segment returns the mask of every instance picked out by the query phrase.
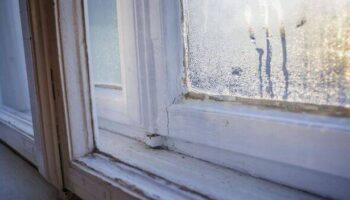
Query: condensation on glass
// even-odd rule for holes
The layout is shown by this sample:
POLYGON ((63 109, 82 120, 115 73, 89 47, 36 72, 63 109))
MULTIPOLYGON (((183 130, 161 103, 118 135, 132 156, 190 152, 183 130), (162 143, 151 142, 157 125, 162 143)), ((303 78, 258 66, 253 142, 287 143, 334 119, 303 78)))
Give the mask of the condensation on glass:
POLYGON ((117 4, 116 0, 87 0, 88 14, 88 25, 87 29, 89 36, 89 56, 92 72, 92 76, 94 84, 117 85, 121 84, 119 45, 118 34, 117 11, 117 4))
POLYGON ((0 108, 25 119, 31 122, 31 110, 27 74, 25 51, 23 33, 21 21, 19 1, 13 0, 1 0, 0 3, 0 76, 0 108))
POLYGON ((278 100, 323 105, 350 106, 350 0, 295 0, 291 1, 277 0, 184 0, 186 46, 188 63, 186 67, 187 83, 189 91, 200 93, 258 99, 278 100))

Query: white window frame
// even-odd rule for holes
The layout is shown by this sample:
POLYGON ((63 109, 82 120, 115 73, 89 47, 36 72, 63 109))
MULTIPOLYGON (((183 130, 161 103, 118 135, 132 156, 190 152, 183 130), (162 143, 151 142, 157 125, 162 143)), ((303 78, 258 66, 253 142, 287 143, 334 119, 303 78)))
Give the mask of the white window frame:
MULTIPOLYGON (((126 112, 132 116, 138 116, 136 122, 124 121, 109 123, 97 122, 111 131, 134 137, 146 143, 150 134, 159 135, 168 149, 198 158, 259 177, 328 197, 343 198, 350 196, 349 191, 346 186, 350 184, 350 160, 346 158, 350 153, 350 119, 301 113, 294 113, 276 109, 262 108, 258 106, 249 106, 237 103, 226 103, 206 99, 200 100, 187 98, 184 80, 184 50, 182 10, 185 1, 161 0, 146 1, 126 0, 118 0, 118 15, 121 34, 120 40, 134 45, 122 45, 121 51, 127 52, 130 57, 123 56, 121 66, 136 66, 130 74, 135 82, 122 84, 136 89, 138 95, 126 95, 128 107, 134 107, 126 112), (329 162, 336 157, 336 162, 329 162), (125 50, 125 46, 132 47, 125 50)), ((126 191, 139 198, 155 195, 163 187, 167 188, 166 183, 161 184, 148 176, 141 171, 142 177, 131 169, 114 165, 97 151, 94 131, 97 131, 96 117, 92 115, 94 108, 91 99, 92 87, 89 79, 86 46, 84 42, 86 37, 85 26, 84 5, 83 1, 66 0, 58 1, 56 21, 59 31, 61 61, 62 93, 65 98, 63 103, 66 122, 61 121, 67 134, 63 136, 63 151, 65 179, 69 188, 81 195, 91 188, 102 182, 95 197, 113 198, 114 191, 126 191), (128 173, 136 185, 131 188, 111 179, 126 180, 120 177, 128 173), (143 185, 145 179, 152 181, 150 194, 144 194, 147 188, 143 185), (88 187, 79 186, 84 182, 88 187), (107 170, 114 169, 118 172, 107 170)), ((198 195, 169 184, 177 189, 162 193, 163 197, 182 195, 198 195)), ((171 175, 160 170, 151 172, 167 177, 171 175)), ((205 183, 201 192, 205 193, 210 183, 205 183)), ((137 163, 130 159, 131 165, 140 168, 137 163)), ((183 183, 187 187, 195 182, 183 183)), ((115 146, 124 145, 116 141, 115 146)), ((210 171, 213 177, 218 175, 210 171)), ((174 160, 175 165, 178 160, 174 160)))
MULTIPOLYGON (((134 6, 132 2, 117 1, 118 17, 118 28, 119 40, 120 58, 121 80, 121 86, 112 88, 105 85, 97 86, 91 82, 91 91, 93 98, 93 108, 97 114, 95 127, 97 127, 133 137, 139 139, 143 139, 144 135, 140 129, 148 124, 149 121, 146 115, 148 109, 144 107, 145 97, 146 99, 144 90, 147 86, 148 83, 144 83, 145 79, 140 75, 147 73, 147 69, 141 66, 143 57, 138 51, 139 45, 137 38, 138 29, 143 27, 133 26, 130 24, 135 24, 135 16, 134 12, 130 12, 134 6), (120 97, 116 100, 109 99, 109 101, 113 101, 119 104, 114 106, 106 107, 103 102, 99 100, 100 97, 97 93, 96 88, 101 86, 108 91, 117 90, 121 91, 120 97), (121 131, 125 127, 133 127, 132 134, 121 131), (100 110, 104 110, 101 113, 100 110)), ((84 19, 85 27, 89 27, 88 18, 87 2, 84 1, 84 19)), ((85 36, 89 42, 89 33, 86 28, 85 36)), ((89 58, 89 44, 87 41, 87 48, 88 60, 89 58)), ((102 96, 102 98, 107 98, 109 97, 102 96)), ((93 66, 89 66, 90 70, 93 66)), ((153 131, 150 128, 149 131, 153 131)))
MULTIPOLYGON (((170 142, 169 149, 216 163, 260 177, 307 191, 325 196, 336 198, 344 198, 350 195, 346 186, 350 184, 350 160, 346 158, 350 153, 350 123, 349 114, 345 117, 336 117, 313 114, 290 112, 280 109, 267 108, 263 106, 245 105, 241 102, 224 102, 220 96, 200 95, 200 100, 186 97, 192 95, 187 91, 187 85, 183 81, 175 84, 182 84, 185 89, 180 98, 167 108, 169 119, 169 131, 168 135, 170 142), (322 182, 328 184, 314 184, 322 182)), ((176 62, 181 66, 186 66, 186 36, 187 26, 186 21, 177 24, 182 27, 183 32, 179 33, 185 40, 181 49, 185 49, 184 58, 176 62)), ((182 0, 182 6, 185 19, 186 17, 186 5, 188 0, 182 0)), ((345 113, 349 113, 349 108, 344 108, 345 113)), ((168 54, 176 54, 176 48, 174 52, 168 54)), ((186 76, 181 73, 181 77, 186 76)))
MULTIPOLYGON (((62 85, 61 89, 62 95, 66 97, 62 100, 65 119, 60 120, 61 127, 65 127, 67 135, 62 134, 62 152, 65 186, 82 197, 88 199, 108 199, 115 195, 122 195, 120 191, 126 191, 138 197, 145 196, 135 188, 131 188, 118 182, 108 181, 99 174, 94 173, 86 164, 82 165, 78 158, 84 158, 96 149, 93 131, 98 131, 95 121, 97 117, 92 117, 91 112, 94 108, 90 96, 92 92, 92 87, 88 75, 88 59, 86 49, 86 43, 76 43, 76 41, 85 41, 86 32, 85 31, 86 17, 84 11, 84 1, 67 0, 69 1, 57 1, 57 11, 56 22, 59 29, 59 37, 61 61, 61 74, 64 78, 60 80, 62 85), (93 189, 93 193, 88 191, 93 189)), ((126 18, 120 19, 124 22, 118 24, 130 23, 129 28, 135 28, 134 23, 134 1, 124 0, 118 2, 119 10, 125 11, 126 18), (131 10, 132 12, 126 12, 131 10)), ((117 130, 126 130, 127 124, 123 120, 120 124, 113 122, 117 130)), ((124 62, 134 63, 131 67, 139 67, 135 64, 135 55, 124 62)), ((136 136, 143 133, 140 128, 136 127, 133 132, 136 136)), ((127 51, 134 55, 134 45, 129 45, 127 51)), ((125 40, 131 43, 135 42, 135 37, 125 40)), ((131 110, 130 114, 138 114, 139 110, 133 113, 131 110)), ((135 99, 138 105, 139 98, 135 99)), ((129 199, 132 196, 127 195, 129 199)), ((133 36, 132 32, 129 37, 133 36)))

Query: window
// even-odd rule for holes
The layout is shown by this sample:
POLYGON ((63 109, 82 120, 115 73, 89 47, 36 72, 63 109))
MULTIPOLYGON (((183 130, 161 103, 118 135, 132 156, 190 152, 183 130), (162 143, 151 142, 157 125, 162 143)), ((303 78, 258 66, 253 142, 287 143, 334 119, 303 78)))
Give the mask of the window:
POLYGON ((31 99, 35 94, 29 92, 29 87, 28 78, 31 75, 26 71, 31 69, 31 57, 30 50, 31 40, 27 22, 26 2, 17 0, 5 0, 0 2, 0 90, 0 140, 8 144, 27 159, 40 168, 36 155, 39 157, 39 149, 37 152, 34 140, 34 132, 32 114, 31 99))
POLYGON ((97 87, 100 85, 109 85, 117 87, 121 84, 120 62, 119 47, 118 31, 117 10, 117 5, 116 1, 109 0, 105 1, 101 0, 94 1, 90 0, 88 2, 88 31, 90 38, 90 54, 94 83, 97 87))
POLYGON ((121 75, 118 32, 117 9, 116 1, 111 0, 105 1, 100 1, 89 0, 87 5, 88 21, 88 28, 87 32, 90 38, 88 48, 89 46, 89 54, 92 78, 92 81, 94 85, 95 97, 97 104, 97 108, 98 116, 102 118, 112 119, 117 117, 118 113, 123 113, 123 94, 121 82, 121 75))
MULTIPOLYGON (((310 2, 298 1, 291 2, 273 1, 186 0, 180 1, 86 1, 79 2, 61 2, 59 9, 63 65, 64 88, 69 123, 68 140, 73 166, 84 166, 99 172, 106 178, 128 181, 154 198, 158 196, 157 188, 167 184, 175 187, 159 195, 170 195, 174 189, 188 197, 182 186, 210 197, 227 198, 233 191, 218 178, 222 168, 238 170, 251 175, 328 197, 342 198, 350 195, 345 187, 350 181, 349 143, 350 139, 348 61, 348 1, 337 0, 330 3, 321 0, 318 7, 311 8, 310 2), (157 181, 150 181, 149 176, 142 174, 143 170, 157 177, 157 181), (188 183, 189 170, 198 172, 188 183), (110 161, 115 161, 118 165, 108 169, 110 161), (73 45, 77 41, 88 41, 83 45, 73 45), (332 184, 314 184, 332 182, 332 184)), ((68 182, 79 185, 74 179, 68 178, 68 182)), ((67 167, 73 171, 78 168, 67 167)))
POLYGON ((324 105, 349 107, 350 71, 348 42, 349 32, 349 2, 341 0, 335 1, 319 1, 317 8, 312 1, 298 1, 288 2, 276 0, 246 1, 215 1, 207 0, 203 1, 185 1, 186 29, 188 60, 187 76, 188 90, 192 92, 236 97, 246 99, 262 99, 324 105))
POLYGON ((120 133, 118 126, 125 125, 130 125, 137 126, 141 123, 140 120, 139 101, 138 100, 139 90, 137 85, 138 81, 136 72, 137 68, 137 61, 135 58, 135 46, 133 36, 127 34, 132 34, 132 30, 125 29, 120 29, 120 25, 125 27, 126 17, 119 13, 120 10, 118 1, 112 0, 106 1, 88 1, 84 4, 86 13, 85 20, 87 25, 86 36, 88 39, 88 52, 90 72, 90 79, 93 84, 92 95, 97 116, 96 125, 99 129, 105 129, 120 133))
POLYGON ((31 121, 31 112, 30 101, 27 78, 26 64, 22 31, 19 3, 18 1, 1 1, 1 27, 9 27, 0 29, 1 46, 0 55, 1 64, 0 67, 0 100, 0 105, 2 111, 11 113, 27 121, 31 121))

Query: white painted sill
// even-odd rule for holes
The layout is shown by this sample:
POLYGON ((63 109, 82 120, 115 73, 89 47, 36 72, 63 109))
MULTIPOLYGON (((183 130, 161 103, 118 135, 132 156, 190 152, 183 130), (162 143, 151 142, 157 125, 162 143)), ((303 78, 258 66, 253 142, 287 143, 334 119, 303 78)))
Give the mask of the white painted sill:
POLYGON ((0 122, 1 122, 21 133, 31 139, 34 140, 34 134, 32 120, 30 115, 26 113, 22 113, 8 107, 2 106, 0 108, 0 122))
POLYGON ((94 93, 94 97, 96 102, 96 112, 98 117, 105 119, 115 121, 123 121, 123 122, 127 121, 127 117, 125 111, 125 100, 123 96, 123 92, 121 88, 116 89, 114 86, 107 86, 95 85, 94 93))
POLYGON ((7 107, 1 106, 0 109, 0 139, 4 142, 9 145, 23 156, 29 161, 33 164, 36 165, 35 149, 34 136, 33 126, 31 120, 31 116, 25 113, 21 113, 17 111, 7 107))
POLYGON ((247 173, 256 177, 262 177, 269 180, 324 196, 336 199, 348 199, 350 192, 349 188, 350 180, 350 162, 348 158, 350 154, 350 118, 343 118, 304 113, 294 113, 281 110, 221 102, 193 100, 180 100, 168 108, 169 121, 167 138, 173 141, 169 149, 230 168, 247 173))
POLYGON ((77 159, 75 163, 81 167, 96 172, 107 180, 112 184, 126 191, 134 193, 138 198, 167 199, 321 199, 309 194, 263 180, 251 177, 226 168, 180 154, 165 150, 160 150, 150 149, 142 143, 132 139, 106 131, 100 130, 98 146, 103 147, 100 151, 108 152, 112 152, 112 156, 119 159, 114 159, 109 156, 98 153, 94 153, 77 159), (114 138, 113 140, 106 138, 114 138))

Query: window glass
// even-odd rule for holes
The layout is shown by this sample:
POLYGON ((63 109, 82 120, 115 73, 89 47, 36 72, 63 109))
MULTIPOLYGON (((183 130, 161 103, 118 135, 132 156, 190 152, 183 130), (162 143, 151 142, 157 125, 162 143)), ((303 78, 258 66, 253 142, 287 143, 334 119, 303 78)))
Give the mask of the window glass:
POLYGON ((121 81, 119 55, 118 27, 117 22, 117 9, 116 0, 88 0, 88 27, 90 51, 89 55, 92 69, 92 76, 95 84, 120 85, 121 81))
POLYGON ((19 115, 24 116, 28 119, 31 119, 31 112, 29 92, 27 78, 26 64, 23 39, 19 5, 19 1, 13 0, 1 0, 0 3, 0 75, 0 98, 1 108, 15 113, 19 115))
POLYGON ((290 1, 278 0, 246 0, 242 1, 222 0, 189 0, 185 2, 187 49, 188 54, 187 83, 190 91, 218 95, 225 95, 257 99, 284 100, 294 102, 342 106, 350 106, 350 0, 315 0, 311 1, 299 0, 290 1))
POLYGON ((124 114, 125 110, 124 98, 126 89, 122 88, 121 79, 121 73, 119 41, 117 9, 117 0, 88 0, 86 5, 87 15, 86 17, 87 21, 87 33, 89 52, 88 52, 90 68, 90 73, 94 87, 93 88, 93 95, 95 110, 98 118, 97 121, 99 127, 102 119, 106 119, 116 121, 124 114))

